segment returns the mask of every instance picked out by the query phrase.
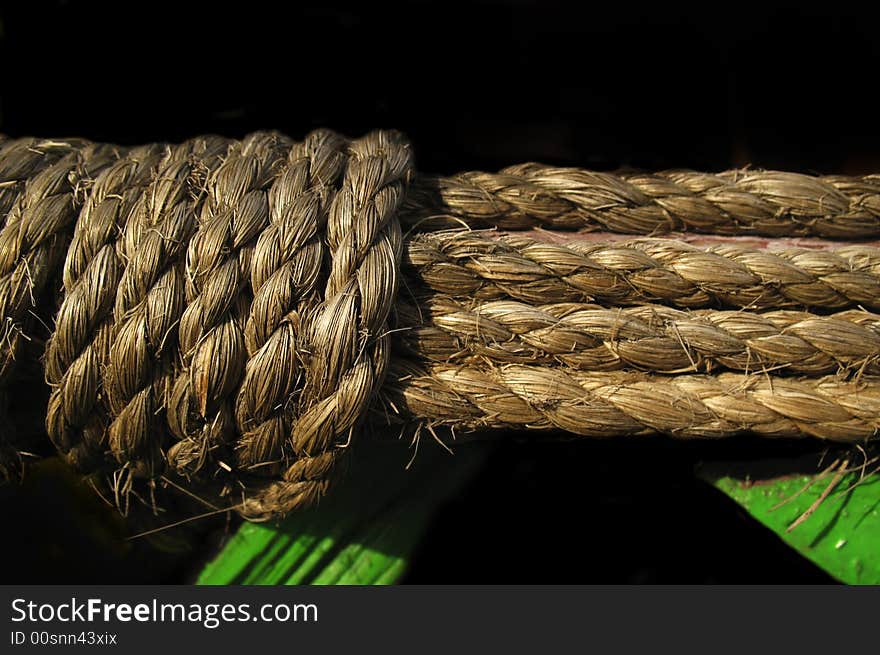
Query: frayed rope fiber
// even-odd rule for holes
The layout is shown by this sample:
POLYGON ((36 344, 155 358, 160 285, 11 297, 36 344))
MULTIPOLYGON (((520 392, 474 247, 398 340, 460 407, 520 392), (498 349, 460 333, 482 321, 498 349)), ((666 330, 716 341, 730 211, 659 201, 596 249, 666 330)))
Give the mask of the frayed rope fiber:
MULTIPOLYGON (((281 516, 320 498, 341 469, 363 425, 392 422, 425 427, 554 429, 587 436, 637 435, 656 431, 680 437, 722 437, 741 433, 854 441, 875 437, 880 418, 880 314, 880 249, 868 240, 880 237, 880 175, 819 177, 771 171, 604 173, 526 164, 491 173, 465 173, 445 178, 416 175, 411 146, 399 132, 377 131, 355 140, 319 129, 298 143, 272 131, 252 134, 239 141, 207 135, 176 145, 154 144, 126 149, 79 140, 5 139, 0 145, 0 312, 4 321, 0 357, 0 411, 9 412, 21 361, 40 351, 50 392, 45 429, 60 454, 82 472, 110 476, 119 498, 142 484, 173 475, 214 491, 252 520, 281 516), (686 234, 657 239, 672 232, 729 235, 700 244, 686 234), (804 237, 797 243, 748 240, 743 237, 804 237), (858 242, 833 246, 823 238, 858 242), (620 239, 609 233, 649 236, 620 239)), ((16 476, 25 440, 4 420, 0 444, 0 474, 16 476)))

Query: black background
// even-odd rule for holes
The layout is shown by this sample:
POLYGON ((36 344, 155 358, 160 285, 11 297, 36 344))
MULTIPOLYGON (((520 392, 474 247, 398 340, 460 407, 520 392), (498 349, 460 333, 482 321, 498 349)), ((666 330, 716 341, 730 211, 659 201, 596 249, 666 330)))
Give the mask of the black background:
MULTIPOLYGON (((319 125, 356 135, 378 126, 404 130, 414 142, 420 171, 443 173, 500 167, 526 160, 606 169, 622 165, 650 168, 685 167, 713 170, 748 164, 813 172, 857 173, 880 169, 880 136, 875 95, 880 63, 876 16, 833 2, 814 9, 799 3, 570 3, 539 1, 449 3, 429 0, 393 6, 362 2, 343 8, 326 3, 160 3, 24 2, 3 4, 0 130, 14 136, 79 136, 125 144, 157 140, 176 141, 207 131, 237 137, 255 129, 276 128, 298 138, 319 125)), ((683 445, 655 440, 639 443, 507 444, 494 456, 483 476, 439 515, 408 577, 413 582, 813 582, 827 579, 691 475, 695 463, 702 458, 756 457, 767 452, 761 443, 683 445)), ((59 581, 183 580, 182 569, 103 569, 63 540, 56 567, 30 554, 25 544, 5 545, 22 562, 13 575, 25 581, 59 581)), ((43 500, 15 510, 24 532, 45 539, 43 500)))
POLYGON ((880 151, 875 97, 880 52, 875 17, 865 9, 834 3, 715 3, 556 2, 549 0, 446 2, 431 0, 394 5, 358 2, 343 8, 324 2, 273 3, 9 2, 3 11, 4 44, 2 129, 10 134, 75 135, 123 143, 181 139, 208 131, 236 137, 258 128, 276 128, 297 137, 320 125, 356 135, 378 126, 405 130, 415 143, 421 170, 440 173, 476 168, 496 168, 527 159, 601 167, 621 165, 717 169, 737 164, 837 172, 874 165, 880 151))

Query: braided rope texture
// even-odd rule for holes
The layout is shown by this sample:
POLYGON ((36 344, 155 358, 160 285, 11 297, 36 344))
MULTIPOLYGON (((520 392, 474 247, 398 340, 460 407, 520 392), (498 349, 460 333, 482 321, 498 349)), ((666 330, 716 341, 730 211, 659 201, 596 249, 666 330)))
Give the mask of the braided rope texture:
MULTIPOLYGON (((174 477, 216 494, 250 520, 272 518, 316 502, 345 467, 365 421, 394 421, 472 429, 507 427, 562 430, 589 437, 660 432, 683 438, 728 436, 741 433, 851 441, 875 436, 880 408, 880 292, 880 249, 866 242, 828 247, 759 247, 729 238, 704 246, 655 235, 672 231, 863 240, 880 237, 880 177, 818 177, 772 171, 603 173, 526 164, 495 173, 466 173, 447 178, 416 176, 411 146, 397 131, 376 131, 356 140, 318 129, 297 142, 275 132, 258 132, 237 140, 205 135, 182 143, 122 148, 77 140, 5 139, 0 142, 0 313, 0 412, 7 411, 17 370, 29 346, 41 346, 49 395, 45 429, 58 452, 80 471, 109 478, 122 508, 138 486, 174 477), (483 228, 607 231, 647 237, 607 240, 464 229, 483 228)), ((0 476, 18 476, 23 445, 5 423, 0 438, 0 476)))
POLYGON ((415 186, 407 210, 416 219, 426 220, 439 227, 454 227, 456 223, 518 230, 538 225, 558 229, 583 228, 631 234, 654 234, 679 230, 730 235, 755 234, 770 236, 813 236, 848 240, 875 237, 880 229, 880 176, 810 176, 781 171, 735 170, 714 174, 682 170, 654 173, 605 173, 527 163, 507 168, 496 174, 477 172, 463 173, 449 178, 425 177, 415 186))
POLYGON ((508 300, 477 303, 441 296, 430 296, 416 306, 401 306, 401 339, 412 354, 438 362, 469 362, 484 358, 500 364, 513 363, 561 364, 581 371, 603 371, 627 368, 671 374, 694 372, 710 373, 724 369, 748 372, 783 372, 814 376, 835 373, 880 374, 880 315, 854 310, 823 316, 795 311, 752 312, 700 310, 688 312, 657 305, 617 308, 572 303, 536 306, 508 300))
POLYGON ((511 428, 543 430, 553 429, 590 437, 637 436, 657 432, 681 438, 720 438, 750 432, 761 436, 797 438, 807 436, 842 442, 864 441, 875 436, 880 428, 880 386, 873 380, 842 381, 838 376, 811 378, 771 378, 766 376, 737 374, 663 376, 637 372, 584 372, 570 369, 523 365, 495 366, 458 366, 443 364, 421 367, 402 363, 394 374, 399 383, 388 388, 388 404, 433 424, 472 430, 511 428))
POLYGON ((0 148, 0 207, 5 212, 0 234, 0 315, 2 319, 0 330, 0 419, 4 419, 0 441, 0 480, 19 475, 20 463, 17 453, 23 447, 6 414, 9 402, 5 390, 11 383, 18 364, 26 355, 26 344, 34 339, 35 327, 51 319, 45 292, 51 291, 56 273, 69 241, 71 228, 87 195, 94 175, 119 157, 119 149, 104 145, 93 145, 81 140, 46 140, 25 139, 3 142, 0 148))
POLYGON ((753 248, 730 242, 702 248, 674 239, 636 239, 611 243, 576 241, 564 244, 550 243, 518 235, 497 236, 480 231, 468 233, 444 232, 419 234, 409 241, 405 258, 405 272, 417 288, 423 286, 449 295, 493 299, 508 297, 532 304, 597 301, 610 306, 660 302, 687 309, 718 306, 752 309, 807 307, 815 309, 841 309, 861 306, 880 310, 880 248, 857 244, 825 250, 790 248, 775 250, 753 248))

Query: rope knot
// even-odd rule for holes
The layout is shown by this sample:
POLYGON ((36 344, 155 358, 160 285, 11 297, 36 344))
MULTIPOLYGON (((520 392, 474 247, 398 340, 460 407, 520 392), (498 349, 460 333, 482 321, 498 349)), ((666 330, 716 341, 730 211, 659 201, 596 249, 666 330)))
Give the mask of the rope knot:
POLYGON ((156 479, 168 468, 185 477, 224 483, 233 478, 245 489, 240 509, 248 518, 269 518, 312 502, 321 496, 384 378, 390 352, 386 321, 395 301, 402 244, 398 211, 413 171, 411 148, 400 133, 377 131, 353 142, 327 130, 316 130, 299 144, 273 132, 251 134, 240 142, 210 137, 179 145, 131 149, 101 175, 73 231, 72 246, 63 274, 66 296, 47 358, 53 391, 48 426, 54 441, 71 462, 88 470, 122 468, 114 477, 118 497, 125 498, 135 478, 156 479))

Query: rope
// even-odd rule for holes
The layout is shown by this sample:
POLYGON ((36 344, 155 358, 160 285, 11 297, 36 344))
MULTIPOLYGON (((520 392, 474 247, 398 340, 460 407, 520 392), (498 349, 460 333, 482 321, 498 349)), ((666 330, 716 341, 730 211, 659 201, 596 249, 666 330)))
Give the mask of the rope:
POLYGON ((603 371, 629 368, 671 374, 726 369, 748 372, 782 371, 804 375, 880 373, 880 315, 852 310, 824 317, 796 311, 774 311, 760 314, 747 312, 702 310, 687 312, 656 305, 622 308, 607 308, 593 305, 569 304, 534 306, 510 300, 475 303, 444 296, 429 296, 415 305, 400 306, 401 341, 412 354, 439 362, 469 362, 482 359, 500 364, 511 363, 561 364, 581 371, 603 371))
MULTIPOLYGON (((0 207, 7 208, 0 235, 0 314, 3 320, 0 329, 0 390, 9 385, 14 376, 17 360, 22 358, 25 346, 46 308, 45 293, 64 253, 66 242, 60 237, 76 219, 78 207, 85 197, 92 177, 119 155, 117 149, 109 146, 88 144, 81 140, 59 141, 25 139, 18 141, 5 141, 0 148, 0 207)), ((6 418, 0 440, 0 477, 6 479, 18 475, 18 436, 11 431, 11 422, 6 418)), ((6 408, 8 401, 2 397, 0 407, 6 408)))
POLYGON ((299 401, 299 412, 291 434, 291 448, 298 458, 279 479, 245 502, 242 512, 249 517, 277 514, 279 507, 287 508, 314 502, 326 489, 328 475, 345 451, 335 446, 350 444, 354 430, 384 380, 390 356, 389 336, 386 321, 395 299, 402 235, 396 215, 413 168, 410 148, 399 134, 377 131, 352 144, 342 186, 330 206, 326 231, 332 261, 322 304, 316 309, 314 322, 306 327, 306 367, 304 389, 299 401))
POLYGON ((89 461, 100 457, 104 431, 107 426, 109 409, 99 396, 101 374, 108 361, 112 324, 110 320, 117 288, 125 271, 125 262, 115 248, 116 231, 125 231, 129 216, 152 177, 153 169, 162 162, 162 148, 156 145, 132 150, 97 176, 91 193, 80 212, 62 271, 63 300, 55 319, 55 329, 46 347, 46 377, 52 389, 47 411, 47 430, 55 445, 82 468, 87 467, 89 461))
MULTIPOLYGON (((27 180, 36 175, 65 155, 84 143, 76 141, 57 141, 33 139, 21 139, 14 141, 4 140, 0 145, 0 216, 6 217, 17 202, 27 180)), ((0 481, 16 478, 20 475, 20 462, 17 449, 14 445, 18 440, 11 427, 11 423, 7 415, 6 398, 0 394, 0 472, 0 481)), ((3 314, 3 337, 0 353, 0 385, 11 376, 15 353, 20 349, 19 341, 21 333, 11 315, 3 314)), ((14 297, 17 293, 12 280, 6 276, 0 289, 0 305, 11 308, 15 303, 14 297)))
POLYGON ((450 295, 493 299, 509 297, 528 303, 579 302, 600 302, 617 305, 651 302, 690 308, 721 306, 754 309, 797 307, 835 309, 862 306, 880 310, 880 248, 858 244, 825 251, 796 248, 776 250, 756 249, 729 243, 702 248, 673 239, 640 239, 611 243, 574 240, 564 244, 548 243, 522 236, 496 236, 483 232, 422 233, 408 241, 403 270, 417 288, 423 286, 450 295))
POLYGON ((518 365, 453 366, 444 364, 423 367, 402 361, 392 375, 395 383, 385 386, 386 412, 399 414, 404 421, 416 416, 429 425, 442 425, 467 430, 506 428, 564 431, 587 437, 638 436, 657 432, 680 438, 722 438, 749 432, 762 436, 796 438, 811 437, 840 442, 863 441, 875 436, 880 426, 880 383, 874 378, 846 382, 835 376, 815 378, 790 378, 724 373, 715 376, 695 375, 665 376, 634 372, 584 372, 571 369, 518 365))
POLYGON ((110 407, 111 419, 103 438, 115 459, 134 475, 151 477, 163 470, 162 436, 168 432, 161 423, 160 410, 164 405, 177 361, 173 331, 178 327, 184 306, 184 248, 196 229, 195 215, 205 200, 204 181, 219 164, 227 143, 218 139, 198 139, 168 151, 150 186, 141 196, 141 201, 132 212, 117 243, 118 252, 127 264, 114 298, 113 321, 101 387, 110 407))
POLYGON ((291 145, 276 134, 258 134, 247 137, 241 144, 233 144, 211 176, 209 190, 199 210, 198 225, 186 251, 185 272, 186 306, 180 315, 179 342, 182 364, 172 375, 169 421, 173 433, 180 443, 175 446, 170 462, 180 473, 195 472, 219 450, 228 445, 235 427, 232 405, 234 382, 240 379, 247 357, 244 339, 244 326, 250 301, 247 283, 254 241, 269 223, 269 191, 291 145))
MULTIPOLYGON (((678 239, 588 240, 585 232, 602 230, 651 235, 679 230, 735 235, 799 235, 853 239, 880 236, 880 177, 816 177, 768 171, 627 173, 611 174, 524 164, 495 174, 466 173, 447 178, 416 176, 409 142, 397 132, 377 131, 353 141, 321 129, 297 143, 270 131, 235 140, 202 136, 181 144, 120 148, 74 140, 7 140, 0 142, 0 301, 4 330, 0 360, 0 413, 14 390, 14 365, 26 343, 40 345, 39 325, 53 326, 43 351, 49 394, 45 428, 58 451, 81 472, 110 477, 121 504, 139 486, 171 475, 220 495, 249 519, 273 518, 317 501, 344 468, 364 423, 388 421, 478 429, 514 426, 600 436, 661 432, 678 437, 720 437, 741 433, 851 441, 875 436, 880 405, 880 315, 880 249, 865 243, 829 249, 756 247, 729 239, 701 247, 678 239), (581 234, 516 234, 460 229, 466 227, 579 229, 581 234)), ((11 478, 20 471, 18 436, 0 433, 0 474, 11 478)))
POLYGON ((634 234, 654 234, 681 230, 729 235, 752 234, 771 236, 814 236, 848 240, 875 237, 880 233, 880 175, 856 177, 836 176, 818 177, 786 172, 754 170, 733 170, 713 175, 691 171, 670 171, 655 173, 603 173, 530 163, 509 167, 497 174, 478 172, 464 173, 447 178, 423 177, 410 196, 407 213, 415 219, 433 219, 433 227, 454 227, 464 222, 471 226, 516 229, 539 226, 557 229, 589 229, 634 234))
POLYGON ((321 130, 309 135, 304 142, 291 147, 287 167, 270 190, 270 222, 255 244, 250 275, 254 295, 245 329, 245 341, 249 357, 242 383, 236 398, 236 424, 241 436, 235 456, 239 467, 268 475, 278 475, 293 417, 283 409, 287 400, 298 395, 297 383, 303 368, 296 349, 303 339, 301 326, 303 319, 319 302, 318 286, 325 251, 321 236, 329 207, 345 169, 348 142, 332 132, 321 130))

